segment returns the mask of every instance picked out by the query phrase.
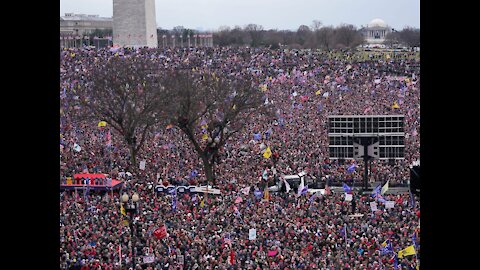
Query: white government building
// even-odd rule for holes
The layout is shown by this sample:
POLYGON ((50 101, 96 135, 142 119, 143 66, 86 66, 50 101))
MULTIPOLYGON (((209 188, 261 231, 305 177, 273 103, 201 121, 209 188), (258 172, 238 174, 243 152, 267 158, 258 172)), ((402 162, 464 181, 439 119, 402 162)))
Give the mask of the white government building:
POLYGON ((108 17, 101 17, 97 15, 75 14, 73 13, 65 13, 65 16, 60 16, 60 36, 82 36, 87 35, 92 32, 96 29, 107 30, 112 30, 113 26, 113 19, 108 17))
POLYGON ((384 20, 377 18, 370 21, 367 25, 367 26, 362 28, 361 31, 364 36, 367 43, 368 44, 382 44, 385 40, 386 35, 391 32, 392 32, 392 28, 386 24, 384 20))

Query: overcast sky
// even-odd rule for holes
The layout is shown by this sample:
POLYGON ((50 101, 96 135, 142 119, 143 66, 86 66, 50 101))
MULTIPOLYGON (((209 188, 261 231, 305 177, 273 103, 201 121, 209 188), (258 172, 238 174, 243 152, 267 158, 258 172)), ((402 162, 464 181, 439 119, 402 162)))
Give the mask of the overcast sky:
MULTIPOLYGON (((171 29, 175 26, 182 26, 186 28, 202 30, 216 30, 221 26, 233 27, 237 25, 242 27, 250 23, 261 25, 266 29, 295 30, 302 24, 311 26, 313 20, 319 20, 325 25, 337 26, 343 23, 352 24, 358 27, 368 24, 373 18, 380 18, 393 28, 400 30, 407 26, 420 28, 420 0, 169 0, 156 0, 155 3, 157 27, 164 29, 171 29)), ((60 15, 67 13, 97 14, 103 17, 112 17, 113 0, 60 0, 60 15)))

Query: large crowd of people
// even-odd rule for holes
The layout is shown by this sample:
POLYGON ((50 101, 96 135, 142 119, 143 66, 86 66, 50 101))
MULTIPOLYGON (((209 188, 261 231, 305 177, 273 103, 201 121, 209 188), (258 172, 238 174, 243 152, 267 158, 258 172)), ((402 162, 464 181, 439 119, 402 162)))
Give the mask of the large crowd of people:
POLYGON ((269 194, 268 200, 256 196, 254 190, 263 190, 266 180, 261 176, 267 168, 267 181, 277 175, 297 174, 304 171, 322 181, 338 182, 349 181, 360 187, 364 168, 361 161, 356 161, 357 168, 352 174, 346 171, 353 161, 329 159, 327 128, 328 115, 370 115, 403 114, 405 118, 405 158, 393 161, 377 160, 372 161, 370 181, 405 187, 410 177, 409 167, 419 160, 420 86, 419 60, 398 58, 357 61, 345 53, 330 57, 322 52, 249 48, 101 49, 69 48, 60 50, 60 116, 60 183, 77 173, 104 173, 123 182, 123 189, 105 192, 84 190, 61 192, 60 197, 60 268, 65 269, 129 269, 133 255, 131 246, 135 246, 136 269, 393 269, 395 263, 406 269, 419 264, 419 201, 410 194, 384 194, 384 200, 396 202, 392 209, 378 202, 378 211, 371 212, 370 203, 379 199, 366 194, 354 194, 353 202, 345 201, 343 192, 314 196, 310 194, 298 196, 295 190, 269 194), (118 133, 108 126, 99 128, 96 124, 103 119, 80 119, 76 117, 83 108, 72 101, 78 99, 87 74, 96 66, 114 57, 142 57, 154 59, 161 67, 194 69, 221 75, 240 71, 254 73, 260 89, 274 109, 274 116, 256 115, 249 120, 242 131, 234 135, 222 149, 213 186, 221 190, 222 195, 204 194, 176 194, 176 208, 172 209, 172 194, 156 194, 155 185, 205 185, 203 166, 187 138, 174 127, 156 127, 148 137, 136 158, 145 162, 145 170, 131 168, 129 150, 118 133), (120 194, 140 194, 138 217, 133 223, 136 231, 132 238, 129 226, 124 224, 120 204, 120 194), (382 254, 382 245, 389 238, 394 251, 398 251, 415 244, 417 255, 397 258, 390 253, 382 254), (270 159, 265 159, 260 153, 267 145, 276 153, 274 171, 270 159), (151 232, 164 223, 169 237, 159 240, 151 232), (149 255, 154 256, 154 262, 144 264, 142 258, 149 255), (256 228, 256 240, 249 240, 249 231, 256 228), (262 134, 261 138, 254 139, 254 134, 262 134), (364 215, 351 217, 353 213, 364 215))

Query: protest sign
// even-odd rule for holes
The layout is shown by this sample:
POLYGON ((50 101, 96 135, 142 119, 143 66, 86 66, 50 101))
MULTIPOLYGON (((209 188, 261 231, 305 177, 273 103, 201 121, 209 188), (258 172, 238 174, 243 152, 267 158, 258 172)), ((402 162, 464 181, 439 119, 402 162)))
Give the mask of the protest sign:
POLYGON ((387 201, 385 202, 385 206, 388 210, 388 208, 394 208, 394 206, 395 202, 393 201, 387 201))
POLYGON ((372 211, 374 212, 377 211, 377 206, 376 202, 370 202, 370 206, 372 211))
POLYGON ((155 229, 153 233, 156 238, 158 239, 162 239, 166 237, 167 235, 167 233, 166 226, 164 225, 160 227, 156 229, 155 229))
POLYGON ((153 263, 155 259, 156 258, 152 255, 153 256, 144 256, 143 259, 143 263, 145 264, 149 263, 153 263))
POLYGON ((252 228, 249 230, 249 240, 255 240, 256 238, 256 229, 252 228))

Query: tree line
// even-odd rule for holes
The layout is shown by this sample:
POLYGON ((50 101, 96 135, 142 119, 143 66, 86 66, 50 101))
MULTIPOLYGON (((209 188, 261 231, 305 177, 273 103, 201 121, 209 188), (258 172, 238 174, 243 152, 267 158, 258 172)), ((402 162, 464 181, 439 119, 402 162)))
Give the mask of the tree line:
MULTIPOLYGON (((263 26, 256 24, 248 24, 243 27, 239 26, 232 27, 226 26, 222 26, 217 30, 213 32, 213 41, 215 46, 233 46, 268 47, 274 49, 284 46, 299 49, 304 48, 328 50, 350 48, 354 48, 365 43, 365 39, 362 34, 362 30, 351 24, 341 24, 337 26, 325 26, 319 20, 314 20, 310 26, 304 25, 300 25, 296 31, 271 29, 266 31, 263 26)), ((406 27, 399 31, 394 30, 388 34, 385 41, 387 45, 394 45, 412 47, 416 47, 420 46, 420 30, 412 27, 406 27)), ((197 30, 188 29, 181 26, 176 26, 172 30, 158 29, 157 32, 160 40, 162 35, 169 35, 181 36, 185 39, 189 35, 199 34, 197 30)))
MULTIPOLYGON (((283 46, 291 48, 300 49, 304 48, 328 50, 350 48, 354 48, 365 43, 365 39, 361 32, 362 29, 350 24, 342 24, 338 26, 325 26, 319 20, 314 20, 310 26, 304 25, 300 25, 296 31, 271 29, 266 31, 263 26, 256 24, 248 24, 243 27, 239 26, 232 27, 224 26, 213 32, 213 40, 214 46, 233 46, 268 47, 273 49, 277 49, 283 46)), ((403 30, 398 31, 394 30, 386 35, 385 44, 391 46, 420 47, 420 29, 406 26, 403 30)), ((182 37, 185 42, 189 35, 192 39, 194 34, 203 34, 196 30, 185 28, 182 26, 177 26, 170 30, 158 28, 157 31, 158 42, 162 45, 162 35, 182 37)), ((111 36, 111 30, 102 30, 98 29, 89 34, 91 37, 96 36, 100 37, 111 36)))

